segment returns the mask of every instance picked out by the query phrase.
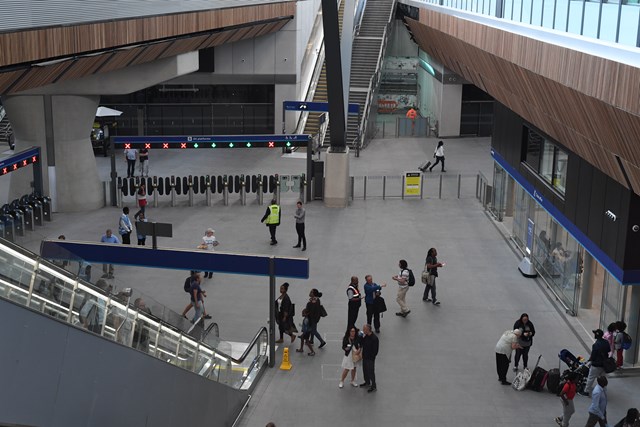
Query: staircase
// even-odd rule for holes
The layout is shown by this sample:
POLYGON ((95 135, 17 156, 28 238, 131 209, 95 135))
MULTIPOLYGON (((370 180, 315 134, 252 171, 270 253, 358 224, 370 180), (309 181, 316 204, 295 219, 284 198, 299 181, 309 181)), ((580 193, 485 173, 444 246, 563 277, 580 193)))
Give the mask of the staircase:
POLYGON ((366 109, 367 95, 370 95, 369 103, 375 103, 374 95, 377 91, 377 79, 371 80, 381 63, 383 52, 386 46, 385 37, 389 37, 385 31, 391 19, 395 6, 395 0, 367 0, 359 31, 354 40, 352 54, 350 80, 349 103, 360 105, 360 116, 350 115, 347 124, 347 141, 350 146, 359 138, 359 128, 365 123, 368 112, 366 109), (370 87, 371 82, 374 86, 370 87))
POLYGON ((9 145, 10 149, 14 149, 13 135, 13 131, 10 123, 6 114, 6 112, 0 104, 0 145, 9 145))

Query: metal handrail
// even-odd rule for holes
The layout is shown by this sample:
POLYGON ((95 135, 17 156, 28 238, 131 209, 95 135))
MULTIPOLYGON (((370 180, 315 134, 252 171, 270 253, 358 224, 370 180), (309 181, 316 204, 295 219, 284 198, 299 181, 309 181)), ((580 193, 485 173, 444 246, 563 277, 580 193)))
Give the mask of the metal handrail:
POLYGON ((0 105, 0 121, 2 121, 6 115, 6 111, 3 106, 0 105))
POLYGON ((226 358, 227 358, 237 364, 241 364, 246 359, 249 354, 250 350, 255 346, 259 338, 263 332, 268 336, 268 329, 263 326, 258 331, 254 337, 249 343, 247 347, 241 356, 237 359, 217 349, 215 353, 226 358))
MULTIPOLYGON (((305 102, 311 102, 315 94, 315 90, 317 87, 317 82, 321 73, 325 58, 324 40, 320 46, 315 65, 314 70, 307 93, 305 97, 305 102), (313 85, 313 90, 310 89, 313 85)), ((302 134, 305 128, 309 113, 308 111, 303 111, 300 115, 298 121, 295 132, 297 134, 302 134)))
POLYGON ((354 37, 358 35, 361 27, 362 20, 364 15, 364 11, 366 7, 366 0, 362 0, 358 2, 358 6, 356 8, 355 14, 356 21, 357 19, 357 24, 354 25, 353 34, 354 37))

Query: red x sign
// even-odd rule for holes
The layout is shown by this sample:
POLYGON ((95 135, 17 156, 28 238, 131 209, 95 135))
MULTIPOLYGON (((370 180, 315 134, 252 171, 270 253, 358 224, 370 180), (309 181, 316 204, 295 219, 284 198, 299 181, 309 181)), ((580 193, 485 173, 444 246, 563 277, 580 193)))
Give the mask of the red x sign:
POLYGON ((145 143, 145 149, 151 149, 151 144, 149 143, 145 143))
POLYGON ((125 143, 124 147, 126 148, 124 149, 129 149, 131 148, 131 144, 129 143, 125 143))
POLYGON ((269 141, 268 144, 268 148, 274 148, 275 146, 275 142, 271 141, 269 141))
POLYGON ((180 143, 180 148, 182 149, 186 149, 187 147, 186 148, 186 143, 180 143))
POLYGON ((169 144, 167 143, 163 143, 162 146, 163 149, 167 149, 169 148, 169 144))

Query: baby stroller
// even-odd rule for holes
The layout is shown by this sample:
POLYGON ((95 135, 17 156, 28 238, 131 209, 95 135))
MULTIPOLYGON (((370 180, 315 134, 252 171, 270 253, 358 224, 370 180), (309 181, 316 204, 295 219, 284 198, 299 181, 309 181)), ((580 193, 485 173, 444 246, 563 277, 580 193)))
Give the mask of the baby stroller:
POLYGON ((558 355, 559 359, 567 365, 569 369, 566 369, 561 376, 560 392, 566 380, 568 372, 573 372, 575 375, 575 381, 578 392, 584 391, 589 371, 589 362, 584 362, 582 358, 578 358, 572 354, 569 350, 563 348, 558 355))

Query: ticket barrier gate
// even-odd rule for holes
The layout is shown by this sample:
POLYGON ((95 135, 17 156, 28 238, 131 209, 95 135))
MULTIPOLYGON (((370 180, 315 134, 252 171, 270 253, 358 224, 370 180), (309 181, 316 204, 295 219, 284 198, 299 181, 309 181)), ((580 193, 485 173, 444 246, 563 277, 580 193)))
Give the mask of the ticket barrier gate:
POLYGON ((179 195, 187 195, 188 206, 195 206, 197 194, 204 194, 207 207, 213 205, 213 194, 219 194, 222 198, 224 205, 228 205, 230 197, 233 193, 238 194, 241 205, 246 205, 247 193, 255 193, 258 205, 264 205, 264 193, 269 193, 267 203, 274 197, 280 204, 280 197, 282 192, 300 191, 300 200, 305 201, 305 189, 308 184, 305 174, 297 175, 242 175, 195 176, 191 175, 182 177, 177 176, 163 177, 154 176, 146 178, 136 177, 129 178, 117 177, 117 207, 123 207, 123 197, 133 197, 137 206, 136 194, 141 183, 145 183, 147 194, 147 202, 157 207, 161 196, 169 196, 171 206, 177 206, 179 195))

